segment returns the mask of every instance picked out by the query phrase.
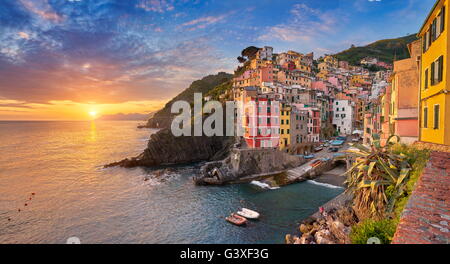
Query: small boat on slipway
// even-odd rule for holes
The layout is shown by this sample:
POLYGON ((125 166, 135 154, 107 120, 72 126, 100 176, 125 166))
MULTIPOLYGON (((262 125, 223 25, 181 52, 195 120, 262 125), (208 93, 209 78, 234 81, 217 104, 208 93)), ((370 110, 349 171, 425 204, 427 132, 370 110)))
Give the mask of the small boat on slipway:
POLYGON ((242 208, 241 210, 237 212, 237 214, 248 219, 258 219, 260 215, 258 212, 245 208, 242 208))
POLYGON ((238 226, 241 226, 246 224, 247 223, 247 219, 234 213, 224 219, 228 220, 227 221, 238 226))

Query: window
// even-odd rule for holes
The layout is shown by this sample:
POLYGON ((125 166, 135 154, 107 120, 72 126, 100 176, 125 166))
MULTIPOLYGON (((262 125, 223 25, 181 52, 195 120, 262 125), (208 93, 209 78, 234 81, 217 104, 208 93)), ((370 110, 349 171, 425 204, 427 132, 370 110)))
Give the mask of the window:
POLYGON ((431 77, 430 75, 431 79, 431 85, 435 85, 435 77, 434 79, 435 73, 435 62, 432 62, 431 67, 431 77))
POLYGON ((438 60, 438 83, 442 81, 443 79, 443 56, 440 56, 438 60))
POLYGON ((281 122, 282 125, 284 125, 284 119, 282 119, 281 122))
POLYGON ((281 134, 284 134, 284 129, 281 129, 281 134))
POLYGON ((433 21, 432 25, 431 23, 431 41, 435 41, 437 37, 436 34, 437 33, 436 30, 437 19, 435 18, 433 21))
POLYGON ((427 89, 428 87, 428 71, 430 70, 426 69, 425 71, 424 82, 424 89, 427 89))
POLYGON ((435 129, 439 129, 439 114, 440 106, 438 105, 434 105, 434 124, 433 128, 435 129))
POLYGON ((440 36, 441 32, 441 14, 439 14, 439 15, 436 19, 436 34, 435 38, 437 39, 440 36))
POLYGON ((289 120, 286 120, 286 125, 289 125, 289 120))
POLYGON ((428 128, 428 107, 424 107, 423 112, 423 126, 424 128, 428 128))
POLYGON ((271 118, 267 118, 267 124, 270 124, 271 122, 271 118))
POLYGON ((431 85, 435 85, 441 82, 443 78, 443 56, 440 56, 438 59, 431 64, 431 85))
POLYGON ((422 48, 422 52, 425 53, 427 49, 427 47, 426 43, 427 45, 426 40, 426 33, 422 38, 422 46, 423 44, 422 48))

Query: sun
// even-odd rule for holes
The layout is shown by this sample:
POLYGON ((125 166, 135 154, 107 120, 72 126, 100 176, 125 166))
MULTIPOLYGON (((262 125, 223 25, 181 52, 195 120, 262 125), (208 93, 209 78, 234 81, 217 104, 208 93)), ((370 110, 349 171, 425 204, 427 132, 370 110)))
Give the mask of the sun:
POLYGON ((89 114, 91 117, 91 118, 95 119, 97 116, 97 111, 90 111, 89 114))

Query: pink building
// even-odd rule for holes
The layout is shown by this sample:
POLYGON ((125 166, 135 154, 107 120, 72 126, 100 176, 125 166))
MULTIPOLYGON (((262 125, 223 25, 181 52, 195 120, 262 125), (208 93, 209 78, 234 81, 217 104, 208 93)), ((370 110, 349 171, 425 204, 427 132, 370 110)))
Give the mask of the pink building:
POLYGON ((238 111, 241 111, 242 124, 244 131, 244 138, 248 148, 277 148, 279 144, 280 114, 280 105, 278 101, 271 100, 257 95, 256 94, 257 87, 246 87, 241 97, 237 99, 242 103, 238 111))

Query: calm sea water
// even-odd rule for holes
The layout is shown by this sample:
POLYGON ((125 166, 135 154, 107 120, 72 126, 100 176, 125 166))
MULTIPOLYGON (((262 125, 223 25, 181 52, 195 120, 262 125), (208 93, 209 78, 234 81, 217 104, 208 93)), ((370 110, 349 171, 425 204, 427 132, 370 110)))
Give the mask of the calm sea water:
POLYGON ((298 222, 314 212, 320 205, 341 193, 343 189, 331 188, 308 182, 296 184, 274 190, 263 190, 251 184, 232 185, 220 187, 194 186, 192 180, 194 166, 180 166, 173 172, 158 178, 152 169, 137 168, 133 169, 116 168, 102 169, 103 164, 139 154, 145 147, 150 134, 156 131, 136 129, 137 122, 105 121, 90 122, 0 122, 0 243, 65 243, 68 237, 76 236, 84 243, 283 243, 285 234, 295 232, 298 222), (248 227, 237 227, 225 222, 224 217, 242 205, 262 213, 260 221, 250 223, 248 227))

